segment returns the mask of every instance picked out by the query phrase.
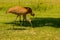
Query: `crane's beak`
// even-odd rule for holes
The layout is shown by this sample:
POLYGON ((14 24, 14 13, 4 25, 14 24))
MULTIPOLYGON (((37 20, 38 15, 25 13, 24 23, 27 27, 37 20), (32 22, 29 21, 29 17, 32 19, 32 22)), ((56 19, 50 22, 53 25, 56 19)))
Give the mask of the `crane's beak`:
POLYGON ((36 14, 33 14, 33 19, 35 15, 36 14))

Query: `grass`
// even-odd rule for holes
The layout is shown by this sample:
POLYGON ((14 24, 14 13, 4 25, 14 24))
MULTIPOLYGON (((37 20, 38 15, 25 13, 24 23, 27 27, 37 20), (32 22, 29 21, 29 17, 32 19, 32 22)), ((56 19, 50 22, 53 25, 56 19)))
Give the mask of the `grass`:
POLYGON ((14 30, 11 29, 9 30, 6 29, 4 30, 0 30, 0 40, 60 40, 60 32, 59 34, 60 29, 49 26, 44 26, 44 27, 32 28, 34 29, 28 28, 29 29, 26 28, 22 30, 18 29, 20 30, 15 29, 17 30, 12 29, 14 30))
POLYGON ((19 4, 19 0, 16 1, 16 0, 0 0, 0 40, 60 40, 60 1, 59 0, 29 0, 29 1, 28 0, 24 0, 24 1, 20 0, 20 4, 19 4), (33 27, 30 26, 30 24, 28 22, 25 22, 23 23, 23 21, 21 23, 23 23, 23 26, 20 26, 20 23, 19 23, 19 17, 15 23, 14 21, 16 17, 16 15, 13 14, 7 14, 5 13, 7 8, 8 9, 9 7, 16 6, 16 5, 20 5, 20 6, 28 6, 28 7, 31 7, 34 13, 35 13, 35 17, 34 18, 31 16, 30 15, 27 15, 28 16, 28 18, 31 18, 32 20, 33 27), (14 29, 13 29, 13 25, 14 25, 14 29), (16 23, 16 24, 15 24, 16 23))

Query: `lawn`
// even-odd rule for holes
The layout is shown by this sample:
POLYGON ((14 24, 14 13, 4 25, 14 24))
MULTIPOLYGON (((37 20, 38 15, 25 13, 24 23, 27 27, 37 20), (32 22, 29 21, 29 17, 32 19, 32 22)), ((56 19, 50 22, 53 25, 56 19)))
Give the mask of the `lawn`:
POLYGON ((0 40, 60 40, 60 0, 28 0, 30 1, 26 0, 21 1, 23 0, 18 0, 16 0, 18 1, 14 0, 0 0, 0 40), (26 7, 27 6, 31 8, 32 8, 33 12, 35 13, 35 17, 34 18, 30 15, 28 13, 27 18, 31 18, 32 20, 32 25, 33 23, 32 28, 30 25, 27 21, 25 22, 22 21, 21 23, 23 23, 21 27, 21 24, 20 26, 19 17, 15 23, 14 21, 16 17, 16 15, 12 14, 6 14, 6 10, 10 7, 12 7, 13 6, 21 6, 26 7), (20 5, 19 2, 19 1, 20 1, 20 5), (14 29, 13 27, 14 24, 14 29))

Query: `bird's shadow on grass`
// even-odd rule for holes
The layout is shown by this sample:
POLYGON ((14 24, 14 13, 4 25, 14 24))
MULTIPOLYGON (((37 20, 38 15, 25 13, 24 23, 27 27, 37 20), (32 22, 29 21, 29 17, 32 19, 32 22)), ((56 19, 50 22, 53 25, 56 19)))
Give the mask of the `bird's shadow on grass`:
POLYGON ((26 28, 8 28, 10 29, 6 29, 9 30, 26 30, 26 28))
MULTIPOLYGON (((32 18, 32 27, 41 27, 46 26, 50 26, 58 28, 60 28, 60 18, 32 18)), ((29 22, 25 21, 20 21, 22 22, 17 21, 16 22, 12 22, 6 23, 4 24, 12 24, 16 26, 22 26, 19 24, 23 24, 21 25, 27 27, 30 26, 31 26, 29 22)))

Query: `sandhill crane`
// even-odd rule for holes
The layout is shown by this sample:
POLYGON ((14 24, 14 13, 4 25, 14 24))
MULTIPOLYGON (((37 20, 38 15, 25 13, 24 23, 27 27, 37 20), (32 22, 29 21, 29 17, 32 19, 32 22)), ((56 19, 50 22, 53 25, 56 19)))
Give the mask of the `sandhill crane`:
MULTIPOLYGON (((20 22, 21 20, 21 14, 23 17, 23 22, 25 20, 29 22, 31 25, 32 27, 31 19, 26 19, 26 15, 29 14, 34 17, 35 14, 33 13, 31 8, 29 7, 25 7, 17 6, 13 6, 15 7, 7 8, 9 9, 5 12, 15 14, 17 15, 16 19, 17 19, 18 16, 20 16, 20 22)), ((16 20, 15 20, 15 21, 16 21, 16 20)))

